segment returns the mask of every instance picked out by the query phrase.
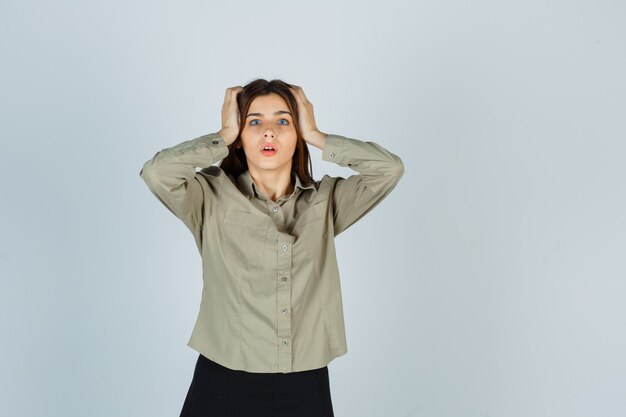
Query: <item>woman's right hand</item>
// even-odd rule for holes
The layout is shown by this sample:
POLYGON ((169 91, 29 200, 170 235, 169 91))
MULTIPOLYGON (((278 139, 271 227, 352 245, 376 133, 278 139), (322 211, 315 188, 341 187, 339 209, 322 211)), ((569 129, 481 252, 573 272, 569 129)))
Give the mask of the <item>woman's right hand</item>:
POLYGON ((244 88, 240 86, 234 86, 226 89, 224 101, 221 112, 222 116, 222 129, 218 132, 225 141, 228 146, 235 141, 239 133, 239 113, 237 101, 237 96, 244 88))

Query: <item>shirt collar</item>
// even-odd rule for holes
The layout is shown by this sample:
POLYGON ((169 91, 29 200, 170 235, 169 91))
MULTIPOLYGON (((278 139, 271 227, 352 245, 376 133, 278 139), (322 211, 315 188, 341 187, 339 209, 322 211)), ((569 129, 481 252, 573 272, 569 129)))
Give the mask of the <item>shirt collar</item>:
MULTIPOLYGON (((249 198, 258 197, 260 191, 254 182, 248 170, 242 172, 237 179, 237 184, 239 189, 249 198)), ((303 189, 315 189, 314 183, 310 183, 307 185, 303 185, 298 175, 294 174, 295 178, 295 182, 294 193, 298 188, 303 189)))

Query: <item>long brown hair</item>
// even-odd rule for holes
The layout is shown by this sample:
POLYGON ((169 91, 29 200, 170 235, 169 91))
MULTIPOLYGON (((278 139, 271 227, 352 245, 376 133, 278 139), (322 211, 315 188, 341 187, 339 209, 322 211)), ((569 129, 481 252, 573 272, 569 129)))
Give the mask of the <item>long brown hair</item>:
POLYGON ((244 86, 242 91, 237 96, 237 102, 240 116, 239 127, 239 133, 235 141, 228 146, 229 153, 219 164, 220 168, 227 174, 232 174, 235 178, 241 173, 247 170, 248 166, 243 147, 237 147, 241 142, 241 134, 246 122, 246 115, 252 102, 256 97, 274 93, 282 97, 285 101, 292 115, 293 122, 297 135, 296 145, 292 161, 291 173, 297 175, 302 183, 306 185, 315 181, 312 176, 312 164, 307 144, 303 138, 300 128, 297 101, 289 89, 291 85, 279 79, 268 81, 264 79, 257 79, 244 86))

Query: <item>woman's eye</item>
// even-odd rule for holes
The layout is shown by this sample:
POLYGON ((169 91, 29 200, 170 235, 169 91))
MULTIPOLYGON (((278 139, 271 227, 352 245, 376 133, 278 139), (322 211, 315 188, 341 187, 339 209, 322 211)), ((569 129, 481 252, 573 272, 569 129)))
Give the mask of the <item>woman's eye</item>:
MULTIPOLYGON (((283 118, 279 120, 279 124, 284 125, 289 125, 289 121, 288 120, 283 118)), ((262 122, 258 119, 254 119, 250 121, 250 125, 258 125, 262 122), (256 123, 257 122, 259 123, 256 123)))

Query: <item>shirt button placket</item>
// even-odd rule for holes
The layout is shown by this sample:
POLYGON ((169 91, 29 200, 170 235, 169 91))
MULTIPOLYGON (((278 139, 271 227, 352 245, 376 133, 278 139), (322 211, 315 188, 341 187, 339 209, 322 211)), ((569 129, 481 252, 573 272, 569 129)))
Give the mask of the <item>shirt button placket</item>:
POLYGON ((284 211, 280 211, 280 205, 276 204, 275 202, 271 202, 271 205, 269 202, 268 205, 269 213, 277 228, 281 232, 285 232, 285 220, 284 211))
POLYGON ((279 232, 277 246, 278 255, 277 284, 277 334, 279 366, 278 372, 291 372, 293 359, 292 350, 292 339, 290 307, 291 305, 291 271, 292 255, 291 248, 295 237, 285 233, 279 232))

